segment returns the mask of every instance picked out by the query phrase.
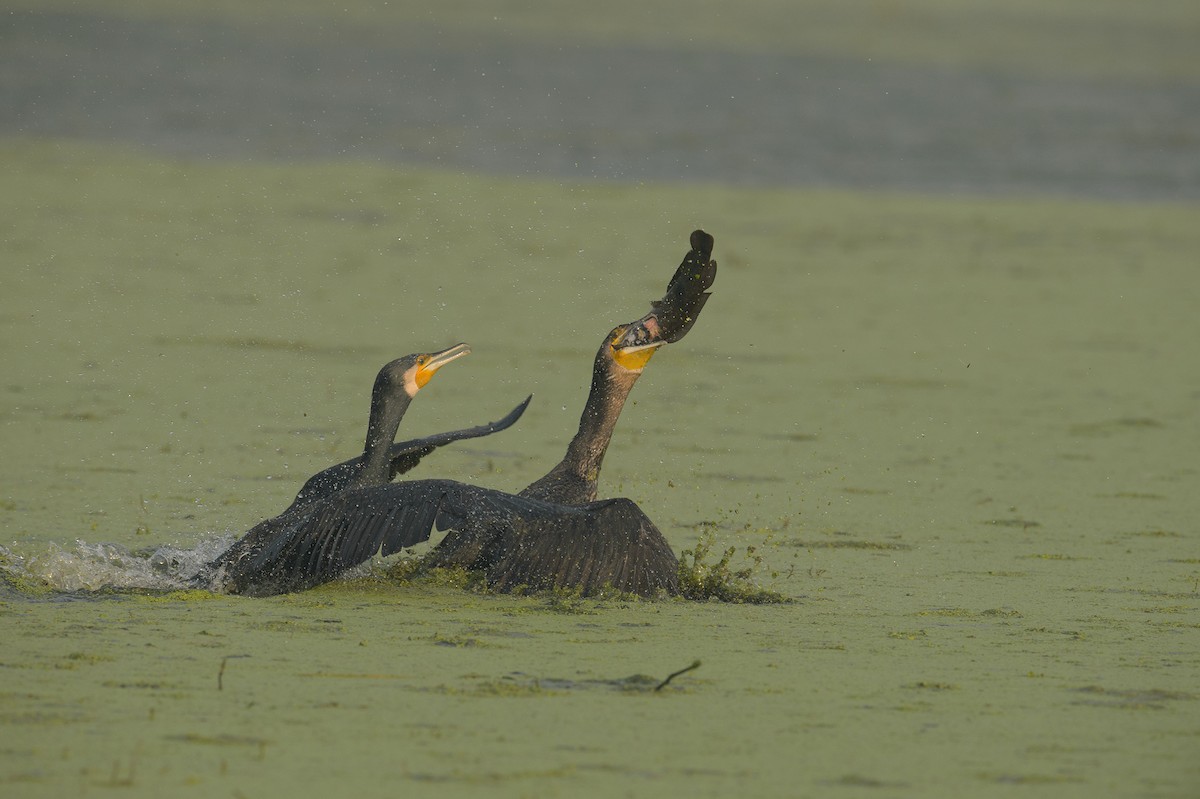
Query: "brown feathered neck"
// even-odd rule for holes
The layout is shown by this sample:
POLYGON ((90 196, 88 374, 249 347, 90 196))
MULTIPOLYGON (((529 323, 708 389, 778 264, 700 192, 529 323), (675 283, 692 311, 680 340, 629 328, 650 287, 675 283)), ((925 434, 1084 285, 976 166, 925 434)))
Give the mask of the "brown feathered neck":
POLYGON ((614 360, 612 346, 613 336, 609 335, 601 346, 594 361, 591 388, 580 420, 579 429, 569 444, 564 458, 544 476, 526 488, 520 495, 565 504, 582 504, 596 499, 598 479, 602 463, 618 419, 629 393, 643 370, 624 368, 614 360))

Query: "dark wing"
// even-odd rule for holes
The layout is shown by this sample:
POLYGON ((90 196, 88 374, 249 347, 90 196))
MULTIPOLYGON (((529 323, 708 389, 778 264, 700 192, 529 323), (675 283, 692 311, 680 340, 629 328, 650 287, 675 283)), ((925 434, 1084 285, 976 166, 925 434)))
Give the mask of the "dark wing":
POLYGON ((657 528, 632 501, 625 499, 604 500, 580 506, 564 506, 446 480, 404 482, 347 491, 287 518, 280 517, 271 540, 224 565, 223 581, 230 592, 262 596, 304 590, 334 579, 338 574, 379 554, 386 556, 429 539, 438 512, 444 510, 457 524, 426 562, 431 565, 459 565, 486 570, 487 580, 496 590, 573 588, 588 596, 609 587, 646 596, 677 592, 675 556, 657 528))
POLYGON ((494 496, 507 497, 499 492, 446 480, 424 480, 353 489, 315 503, 300 512, 278 518, 272 538, 241 557, 224 563, 223 581, 229 592, 263 596, 304 590, 334 579, 342 572, 379 554, 386 556, 428 540, 439 509, 447 503, 473 524, 486 526, 504 513, 488 500, 494 496))
POLYGON ((696 230, 691 235, 690 243, 691 247, 673 276, 662 299, 652 303, 653 312, 658 320, 661 339, 668 343, 673 343, 681 339, 691 328, 710 295, 707 291, 715 280, 717 264, 711 257, 714 241, 713 237, 702 230, 696 230))
POLYGON ((501 592, 522 588, 537 590, 570 588, 589 596, 600 592, 607 586, 643 596, 654 596, 660 592, 677 593, 677 558, 656 526, 633 501, 622 498, 599 501, 577 506, 560 505, 506 494, 492 499, 494 513, 460 522, 425 561, 432 566, 459 566, 485 570, 490 587, 501 592))
MULTIPOLYGON (((203 566, 191 580, 195 587, 210 587, 214 590, 224 590, 227 586, 214 585, 214 579, 220 575, 224 576, 218 582, 232 581, 234 575, 239 574, 243 568, 242 564, 256 557, 263 549, 274 541, 287 530, 289 523, 303 511, 293 511, 296 506, 295 502, 284 514, 260 522, 216 558, 203 566)), ((232 589, 236 592, 236 586, 232 589)))
POLYGON ((485 436, 507 429, 521 417, 532 399, 532 394, 502 419, 489 423, 469 428, 441 433, 422 438, 393 443, 389 449, 391 461, 391 474, 393 478, 414 468, 424 456, 429 454, 437 448, 456 441, 485 436))
POLYGON ((630 325, 620 346, 645 346, 660 342, 673 343, 683 338, 694 324, 710 295, 707 290, 715 280, 717 264, 711 257, 714 238, 702 230, 696 230, 691 235, 691 248, 674 274, 662 299, 653 301, 651 312, 630 325))
MULTIPOLYGON (((415 468, 422 458, 441 446, 461 440, 481 437, 502 431, 513 425, 523 414, 532 400, 530 395, 502 419, 473 427, 436 434, 422 438, 393 443, 389 449, 391 461, 391 478, 415 468)), ((334 496, 345 490, 358 475, 362 467, 363 459, 362 455, 327 468, 309 478, 296 496, 292 503, 280 516, 290 517, 317 502, 334 496)))

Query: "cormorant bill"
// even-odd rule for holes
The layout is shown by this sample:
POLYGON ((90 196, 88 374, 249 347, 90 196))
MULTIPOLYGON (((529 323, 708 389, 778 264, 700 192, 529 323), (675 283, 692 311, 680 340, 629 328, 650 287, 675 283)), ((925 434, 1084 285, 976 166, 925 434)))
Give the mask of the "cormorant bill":
MULTIPOLYGON (((471 352, 467 344, 459 344, 440 352, 409 355, 386 364, 378 373, 373 387, 367 435, 363 453, 359 456, 321 471, 306 482, 290 506, 280 515, 259 523, 221 555, 204 567, 191 581, 201 586, 215 580, 233 593, 254 591, 255 575, 247 567, 270 541, 316 505, 327 502, 347 490, 378 487, 417 465, 423 456, 448 443, 491 434, 510 427, 523 413, 531 398, 527 399, 501 420, 487 424, 393 444, 397 429, 414 396, 441 367, 471 352)), ((262 593, 279 593, 264 584, 260 589, 262 593)))
POLYGON ((599 468, 623 403, 639 374, 658 347, 685 336, 705 302, 717 265, 710 259, 712 239, 700 230, 692 235, 693 247, 668 286, 667 294, 638 322, 617 327, 606 337, 594 362, 592 385, 578 431, 563 461, 519 495, 443 480, 407 481, 364 488, 352 487, 288 516, 237 566, 240 579, 234 590, 261 595, 301 590, 323 583, 378 554, 386 556, 428 540, 434 526, 451 531, 425 561, 431 566, 461 566, 482 570, 494 590, 570 588, 590 596, 608 587, 645 596, 677 592, 677 559, 659 530, 632 500, 624 498, 595 500, 599 468))

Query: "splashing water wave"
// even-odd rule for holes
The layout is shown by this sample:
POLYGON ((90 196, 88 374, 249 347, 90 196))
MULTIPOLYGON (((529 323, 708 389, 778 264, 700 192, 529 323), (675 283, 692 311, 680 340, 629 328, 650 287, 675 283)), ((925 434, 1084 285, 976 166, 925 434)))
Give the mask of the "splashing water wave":
POLYGON ((115 543, 91 543, 77 539, 72 550, 52 542, 44 553, 21 555, 0 546, 0 573, 12 583, 31 582, 54 591, 69 592, 112 590, 176 590, 196 587, 189 581, 206 564, 230 546, 235 537, 226 535, 205 540, 190 548, 167 545, 135 551, 115 543))

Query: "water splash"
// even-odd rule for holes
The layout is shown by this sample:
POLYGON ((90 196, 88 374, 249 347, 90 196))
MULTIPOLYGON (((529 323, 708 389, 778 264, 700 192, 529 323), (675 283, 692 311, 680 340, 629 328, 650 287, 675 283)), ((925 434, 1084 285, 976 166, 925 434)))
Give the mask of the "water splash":
POLYGON ((44 552, 21 555, 0 546, 0 572, 10 583, 29 585, 61 592, 91 592, 107 590, 176 590, 195 587, 189 580, 199 573, 202 567, 230 546, 234 538, 227 535, 204 540, 192 548, 167 545, 133 551, 116 543, 91 543, 77 539, 72 549, 51 542, 44 552))

